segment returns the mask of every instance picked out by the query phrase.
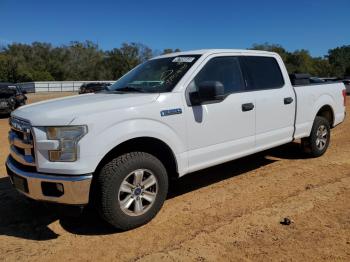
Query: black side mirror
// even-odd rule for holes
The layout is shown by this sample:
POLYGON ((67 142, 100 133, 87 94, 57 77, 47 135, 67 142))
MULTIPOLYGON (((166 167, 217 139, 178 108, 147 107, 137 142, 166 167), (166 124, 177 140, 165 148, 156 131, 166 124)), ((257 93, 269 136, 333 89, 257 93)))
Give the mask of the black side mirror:
POLYGON ((198 105, 206 103, 216 103, 221 101, 225 99, 224 87, 222 83, 218 81, 204 81, 206 82, 201 82, 198 86, 198 90, 194 92, 190 93, 190 100, 192 105, 198 105))

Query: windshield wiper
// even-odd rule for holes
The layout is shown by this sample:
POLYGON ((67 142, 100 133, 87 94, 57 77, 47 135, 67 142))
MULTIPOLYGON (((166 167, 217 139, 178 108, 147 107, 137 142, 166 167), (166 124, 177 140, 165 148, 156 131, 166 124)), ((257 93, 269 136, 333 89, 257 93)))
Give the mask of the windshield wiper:
POLYGON ((113 90, 114 91, 119 92, 117 91, 128 92, 135 92, 144 93, 144 89, 143 91, 142 89, 130 86, 127 86, 113 90))

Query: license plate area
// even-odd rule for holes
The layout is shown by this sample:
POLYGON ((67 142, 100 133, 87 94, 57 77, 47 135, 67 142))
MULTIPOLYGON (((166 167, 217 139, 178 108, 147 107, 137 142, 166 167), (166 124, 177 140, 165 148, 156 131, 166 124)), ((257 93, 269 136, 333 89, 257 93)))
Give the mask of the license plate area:
POLYGON ((8 107, 8 103, 6 102, 0 102, 0 108, 7 108, 8 107))

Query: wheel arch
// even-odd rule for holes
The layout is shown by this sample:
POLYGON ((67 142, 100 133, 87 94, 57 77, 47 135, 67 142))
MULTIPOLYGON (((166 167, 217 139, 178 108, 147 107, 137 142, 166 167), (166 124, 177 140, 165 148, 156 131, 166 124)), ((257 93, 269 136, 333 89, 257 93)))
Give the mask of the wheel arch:
POLYGON ((143 137, 137 137, 129 139, 119 144, 113 148, 101 159, 96 168, 94 174, 98 174, 104 165, 112 159, 125 153, 134 152, 138 151, 143 152, 149 153, 153 155, 159 159, 164 165, 168 173, 169 179, 174 179, 179 177, 178 170, 178 162, 175 154, 169 145, 160 139, 153 137, 145 136, 143 137))
POLYGON ((323 117, 328 120, 329 123, 331 128, 334 126, 334 120, 335 116, 334 115, 334 111, 331 105, 328 104, 324 105, 320 108, 319 109, 314 117, 319 116, 323 117))

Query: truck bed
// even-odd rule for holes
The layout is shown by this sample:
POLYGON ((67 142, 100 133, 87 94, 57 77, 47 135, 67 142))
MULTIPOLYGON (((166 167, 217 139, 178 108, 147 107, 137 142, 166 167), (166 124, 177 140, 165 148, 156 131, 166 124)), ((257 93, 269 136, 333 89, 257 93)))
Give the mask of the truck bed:
POLYGON ((333 127, 343 121, 344 117, 344 108, 342 92, 344 88, 344 84, 340 82, 338 83, 329 83, 312 83, 304 85, 294 85, 294 89, 296 94, 297 101, 295 127, 296 128, 294 137, 295 139, 308 136, 310 134, 312 126, 315 116, 322 106, 329 105, 333 110, 334 116, 334 120, 332 126, 333 127))

